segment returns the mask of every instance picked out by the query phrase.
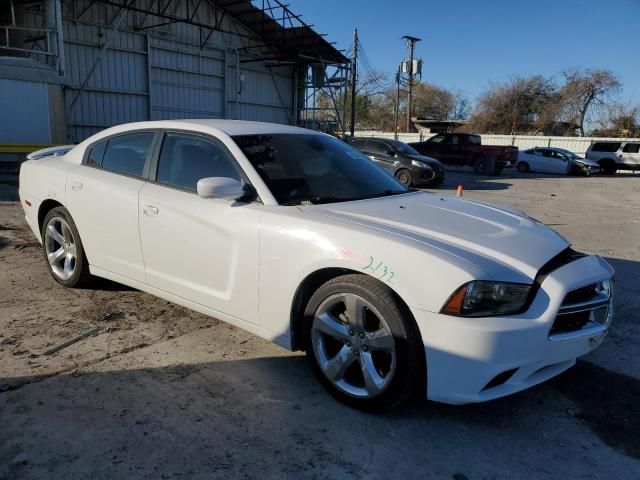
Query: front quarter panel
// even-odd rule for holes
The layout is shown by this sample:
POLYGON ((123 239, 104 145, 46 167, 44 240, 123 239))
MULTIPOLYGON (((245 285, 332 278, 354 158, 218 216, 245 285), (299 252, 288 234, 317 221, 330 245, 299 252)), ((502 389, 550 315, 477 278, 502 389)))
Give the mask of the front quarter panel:
POLYGON ((409 307, 432 311, 438 311, 453 291, 461 285, 476 278, 487 277, 484 272, 470 263, 446 252, 423 245, 414 240, 325 217, 305 213, 296 207, 264 207, 261 229, 260 292, 260 322, 262 327, 274 333, 282 345, 288 344, 292 306, 299 287, 306 277, 317 271, 328 268, 339 268, 372 276, 387 285, 399 295, 409 307))

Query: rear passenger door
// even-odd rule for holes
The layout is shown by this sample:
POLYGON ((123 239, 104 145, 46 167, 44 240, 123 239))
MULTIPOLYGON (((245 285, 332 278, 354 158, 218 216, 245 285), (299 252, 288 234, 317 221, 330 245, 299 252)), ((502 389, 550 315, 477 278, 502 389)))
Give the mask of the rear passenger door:
POLYGON ((110 137, 97 142, 88 148, 83 163, 69 173, 66 188, 66 204, 77 226, 90 265, 140 282, 145 282, 145 276, 138 227, 138 194, 145 183, 151 156, 157 135, 156 131, 142 131, 110 137))

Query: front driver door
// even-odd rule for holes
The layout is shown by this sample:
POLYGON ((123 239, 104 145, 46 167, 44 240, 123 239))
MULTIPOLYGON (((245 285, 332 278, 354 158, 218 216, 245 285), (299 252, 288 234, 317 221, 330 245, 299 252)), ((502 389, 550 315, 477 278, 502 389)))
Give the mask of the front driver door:
POLYGON ((395 169, 394 167, 396 160, 394 156, 390 155, 391 147, 384 142, 377 140, 368 140, 367 146, 368 154, 374 163, 384 170, 393 174, 395 169))
POLYGON ((140 190, 139 203, 140 235, 147 279, 151 286, 233 317, 253 323, 258 323, 258 284, 260 211, 258 204, 247 204, 221 199, 207 199, 197 196, 196 185, 198 180, 207 177, 228 177, 241 180, 240 170, 232 156, 220 141, 212 137, 182 132, 171 132, 164 135, 157 162, 153 164, 149 182, 140 190))

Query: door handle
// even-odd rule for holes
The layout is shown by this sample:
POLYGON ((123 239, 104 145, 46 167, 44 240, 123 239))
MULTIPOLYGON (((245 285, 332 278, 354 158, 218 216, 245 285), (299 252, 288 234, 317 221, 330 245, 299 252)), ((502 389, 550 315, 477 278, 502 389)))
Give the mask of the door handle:
POLYGON ((158 208, 154 206, 150 205, 144 205, 143 210, 144 214, 148 216, 154 216, 158 214, 159 212, 158 208))
POLYGON ((72 181, 71 184, 72 190, 77 191, 79 191, 83 188, 83 184, 81 182, 77 181, 72 181))

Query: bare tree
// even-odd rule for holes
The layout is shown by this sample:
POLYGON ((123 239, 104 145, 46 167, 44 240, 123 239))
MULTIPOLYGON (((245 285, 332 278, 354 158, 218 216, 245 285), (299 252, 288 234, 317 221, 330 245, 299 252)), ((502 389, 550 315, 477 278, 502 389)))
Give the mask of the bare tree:
POLYGON ((548 130, 555 122, 554 110, 557 108, 558 96, 557 88, 552 81, 541 76, 537 75, 529 77, 515 77, 505 83, 492 85, 480 96, 474 112, 471 117, 468 129, 481 133, 487 133, 508 134, 520 131, 535 133, 548 130))
POLYGON ((578 125, 581 137, 585 135, 584 126, 589 114, 595 108, 603 106, 606 100, 620 91, 622 86, 620 81, 614 73, 608 70, 594 69, 573 68, 563 72, 565 83, 560 92, 568 119, 578 125))
POLYGON ((627 105, 617 102, 606 106, 604 110, 594 122, 596 128, 590 133, 595 136, 624 137, 636 137, 640 136, 640 105, 627 105))

